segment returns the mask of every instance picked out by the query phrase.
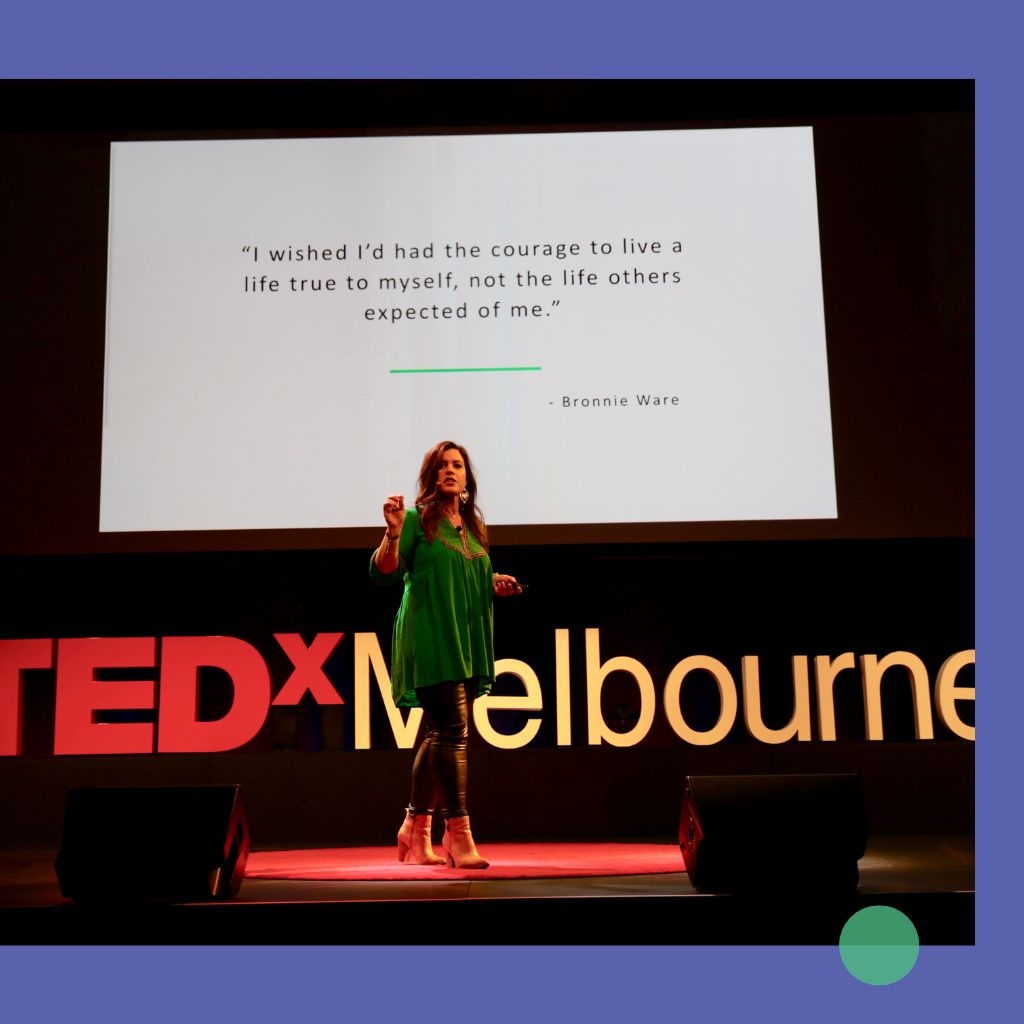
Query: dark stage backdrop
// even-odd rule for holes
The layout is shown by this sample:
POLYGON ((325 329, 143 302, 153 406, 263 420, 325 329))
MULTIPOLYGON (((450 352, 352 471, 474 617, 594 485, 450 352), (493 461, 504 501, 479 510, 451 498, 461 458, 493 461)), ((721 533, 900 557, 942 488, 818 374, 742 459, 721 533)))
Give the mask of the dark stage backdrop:
MULTIPOLYGON (((792 711, 791 656, 914 653, 933 681, 945 658, 973 647, 973 87, 968 83, 608 83, 4 83, 10 128, 0 141, 0 176, 8 202, 0 293, 3 325, 0 439, 5 501, 0 502, 0 638, 223 635, 241 638, 260 651, 279 690, 291 667, 272 634, 345 633, 325 669, 345 705, 271 709, 263 730, 243 749, 229 753, 53 757, 54 672, 25 674, 24 756, 0 758, 0 819, 7 844, 56 842, 68 785, 243 783, 256 844, 382 842, 398 827, 411 753, 395 749, 380 699, 370 702, 372 750, 354 749, 354 634, 375 633, 387 655, 396 594, 371 586, 365 564, 379 533, 340 536, 329 531, 104 535, 97 533, 104 327, 108 149, 114 138, 262 137, 398 131, 813 124, 839 516, 834 522, 654 524, 612 544, 600 528, 494 530, 496 567, 530 582, 528 595, 498 605, 496 654, 528 662, 540 680, 544 703, 537 738, 521 750, 499 750, 471 737, 473 821, 484 838, 672 835, 686 774, 855 770, 864 776, 870 826, 875 832, 967 831, 973 828, 973 743, 953 736, 936 719, 934 740, 916 740, 909 685, 896 669, 883 685, 885 740, 867 742, 858 672, 844 673, 836 684, 837 739, 768 745, 751 739, 741 723, 713 747, 687 745, 669 727, 659 699, 667 674, 682 658, 700 653, 720 660, 739 684, 742 657, 758 655, 765 721, 781 727, 792 711), (659 700, 649 734, 635 747, 587 746, 585 634, 600 629, 601 658, 632 656, 650 671, 659 700), (572 745, 558 747, 555 726, 555 630, 568 630, 572 745)), ((640 711, 636 684, 616 673, 603 686, 603 718, 620 732, 632 728, 640 711)), ((717 692, 709 679, 694 676, 683 699, 687 720, 706 729, 717 717, 717 692)), ((200 716, 224 712, 231 688, 212 671, 201 677, 200 716)), ((509 734, 524 726, 524 713, 505 712, 493 721, 509 734)), ((970 667, 958 684, 974 685, 970 667)))

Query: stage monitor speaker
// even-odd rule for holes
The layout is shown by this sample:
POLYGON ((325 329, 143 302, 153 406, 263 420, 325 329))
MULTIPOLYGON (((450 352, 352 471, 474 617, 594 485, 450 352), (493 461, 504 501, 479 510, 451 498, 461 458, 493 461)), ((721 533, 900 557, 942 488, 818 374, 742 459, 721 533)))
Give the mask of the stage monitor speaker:
POLYGON ((224 786, 104 788, 72 788, 67 793, 62 840, 55 864, 61 894, 78 902, 94 901, 117 902, 152 901, 177 902, 222 899, 238 894, 251 844, 240 785, 224 786))
POLYGON ((858 774, 812 774, 796 775, 687 776, 680 819, 679 842, 690 881, 699 891, 744 892, 780 887, 807 890, 855 890, 859 882, 858 861, 865 851, 867 839, 863 794, 858 774))

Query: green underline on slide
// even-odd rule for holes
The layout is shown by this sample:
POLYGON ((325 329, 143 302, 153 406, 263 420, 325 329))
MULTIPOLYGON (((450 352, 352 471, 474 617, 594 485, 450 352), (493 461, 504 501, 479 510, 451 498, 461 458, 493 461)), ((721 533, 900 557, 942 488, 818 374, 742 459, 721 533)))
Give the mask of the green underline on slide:
POLYGON ((394 369, 388 370, 392 374, 435 373, 503 372, 520 372, 539 371, 543 368, 539 366, 511 366, 509 367, 463 367, 441 368, 420 368, 394 369))

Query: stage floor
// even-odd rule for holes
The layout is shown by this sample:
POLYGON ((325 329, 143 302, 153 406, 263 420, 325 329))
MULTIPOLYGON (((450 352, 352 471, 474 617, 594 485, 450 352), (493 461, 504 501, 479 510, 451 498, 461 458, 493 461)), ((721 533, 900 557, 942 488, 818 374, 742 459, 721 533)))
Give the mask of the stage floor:
POLYGON ((316 881, 246 878, 236 898, 214 903, 79 906, 61 897, 53 867, 55 850, 0 851, 0 942, 7 944, 257 944, 406 945, 430 941, 436 944, 623 945, 674 944, 836 944, 847 917, 865 905, 886 904, 901 910, 915 923, 922 943, 965 945, 974 943, 974 852, 972 835, 940 836, 885 836, 872 839, 860 864, 860 885, 855 893, 836 895, 807 894, 781 888, 767 873, 761 890, 751 895, 705 894, 694 890, 684 869, 672 874, 543 879, 490 879, 486 877, 411 881, 316 881))

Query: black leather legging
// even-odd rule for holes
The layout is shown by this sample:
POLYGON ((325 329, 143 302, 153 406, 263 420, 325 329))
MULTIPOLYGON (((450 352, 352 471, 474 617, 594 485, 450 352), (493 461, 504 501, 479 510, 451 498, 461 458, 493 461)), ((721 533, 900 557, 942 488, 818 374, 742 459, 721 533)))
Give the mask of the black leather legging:
POLYGON ((465 681, 450 681, 416 689, 424 715, 426 732, 416 754, 413 766, 410 813, 430 813, 436 808, 445 818, 466 816, 468 705, 465 681))

